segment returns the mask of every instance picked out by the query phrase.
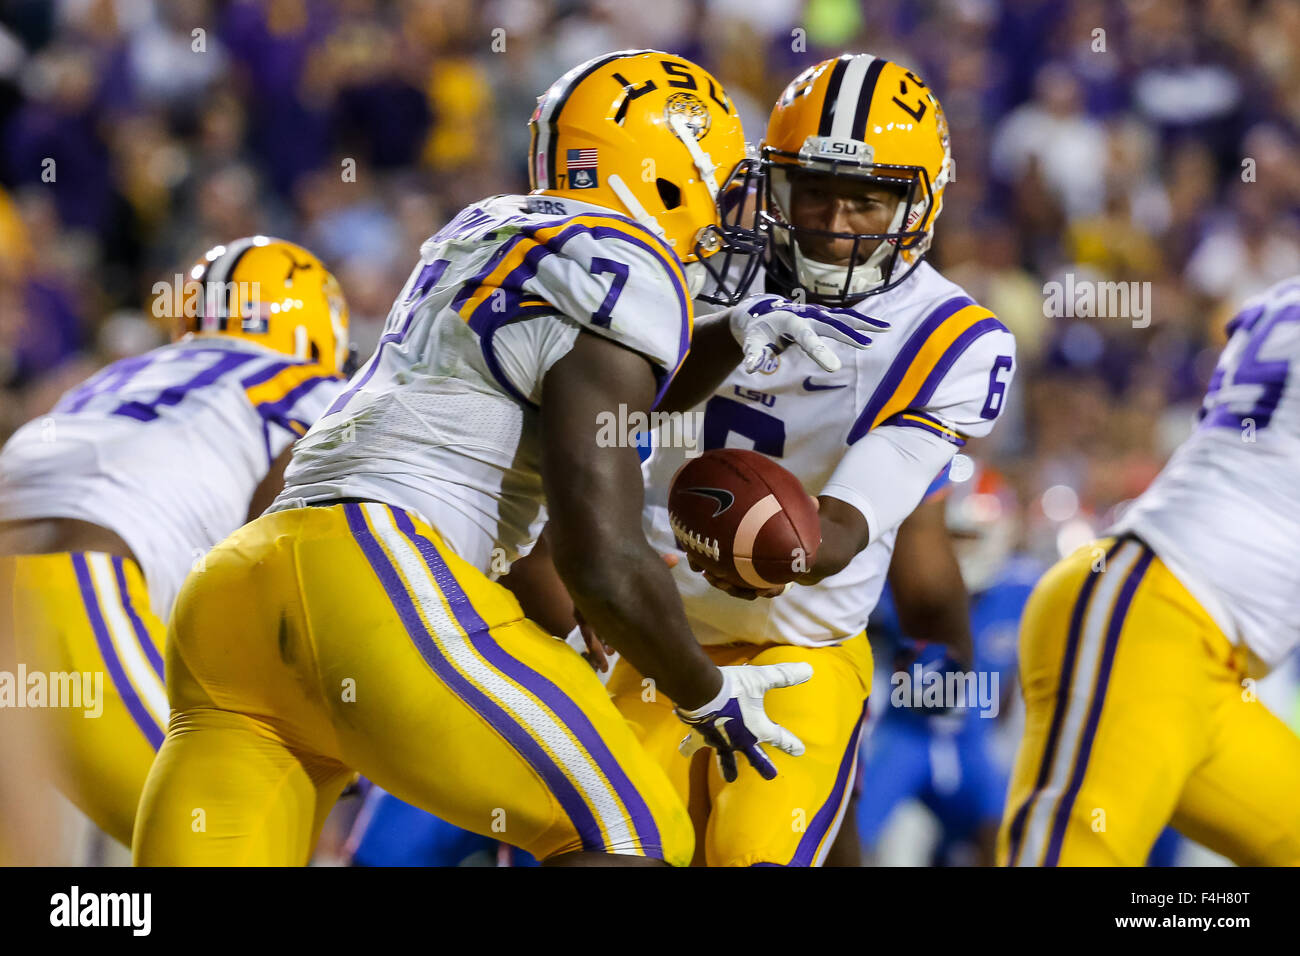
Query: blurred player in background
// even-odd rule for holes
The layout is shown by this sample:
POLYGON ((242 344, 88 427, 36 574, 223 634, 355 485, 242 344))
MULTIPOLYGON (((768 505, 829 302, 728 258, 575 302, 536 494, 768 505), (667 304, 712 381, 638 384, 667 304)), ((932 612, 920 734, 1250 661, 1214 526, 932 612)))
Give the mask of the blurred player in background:
MULTIPOLYGON (((168 658, 174 718, 142 799, 135 851, 141 864, 306 864, 327 813, 352 771, 465 829, 501 837, 550 863, 687 863, 693 850, 689 819, 663 773, 640 747, 584 659, 525 616, 514 596, 492 579, 532 547, 544 522, 558 571, 588 621, 684 704, 682 716, 719 748, 768 767, 761 742, 797 754, 800 743, 763 715, 764 692, 808 679, 807 665, 720 669, 698 648, 662 562, 640 534, 639 460, 630 436, 609 446, 599 426, 602 415, 650 411, 679 368, 692 341, 692 299, 737 243, 754 250, 757 236, 722 209, 748 168, 740 122, 720 83, 692 62, 653 51, 625 51, 594 58, 563 75, 539 101, 531 122, 531 196, 500 195, 470 206, 426 243, 369 363, 296 451, 284 491, 269 512, 218 546, 178 600, 168 658), (210 807, 204 832, 192 830, 193 807, 210 807)), ((791 312, 762 318, 732 310, 715 323, 758 350, 784 333, 816 341, 811 320, 791 312)), ((744 287, 716 292, 736 302, 744 287)))
POLYGON ((1257 699, 1253 682, 1300 647, 1300 485, 1295 476, 1300 449, 1300 284, 1297 276, 1247 301, 1228 327, 1228 337, 1201 408, 1199 429, 1178 449, 1150 488, 1127 509, 1106 538, 1083 547, 1048 571, 1027 605, 1020 640, 1022 686, 1027 714, 999 839, 1000 859, 1012 865, 1139 865, 1166 825, 1240 864, 1300 866, 1300 738, 1257 699))
MULTIPOLYGON (((52 748, 46 739, 46 729, 37 709, 6 709, 0 741, 0 866, 31 866, 48 864, 56 855, 59 841, 58 822, 48 791, 54 780, 50 762, 52 748)), ((17 674, 19 661, 13 629, 12 598, 12 562, 0 561, 0 673, 17 674)))
MULTIPOLYGON (((684 561, 673 572, 694 632, 718 664, 805 662, 814 666, 812 681, 771 700, 773 718, 789 724, 808 748, 797 762, 773 755, 781 774, 770 786, 746 769, 730 782, 708 761, 683 762, 670 698, 647 699, 635 662, 621 660, 608 684, 616 703, 688 801, 697 827, 697 862, 709 865, 821 865, 834 844, 853 781, 873 662, 864 627, 884 581, 899 526, 966 440, 992 430, 1014 370, 1015 340, 1001 323, 923 261, 953 170, 946 122, 937 99, 917 76, 898 64, 867 54, 845 55, 812 66, 790 83, 773 108, 763 145, 767 227, 766 286, 774 301, 849 321, 855 317, 888 321, 892 331, 867 352, 836 348, 843 366, 831 374, 796 353, 772 352, 757 377, 728 376, 716 390, 691 387, 710 375, 686 377, 666 394, 665 407, 693 409, 703 417, 703 448, 750 447, 777 460, 820 498, 821 546, 794 588, 739 587, 692 573, 684 561)), ((646 534, 666 554, 676 548, 667 513, 667 492, 687 450, 659 445, 647 463, 646 534)), ((732 360, 723 332, 699 335, 690 363, 716 368, 732 360)), ((965 607, 951 600, 947 618, 960 622, 965 607)), ((951 640, 966 632, 955 625, 935 629, 951 640)))
MULTIPOLYGON (((877 700, 880 718, 873 726, 864 750, 863 790, 858 799, 858 831, 865 851, 874 858, 882 832, 894 809, 905 800, 919 800, 940 822, 940 839, 933 853, 936 865, 993 865, 997 829, 1006 792, 1007 769, 998 759, 992 738, 1014 690, 1016 636, 1021 612, 1041 569, 1032 559, 1012 554, 1018 531, 1014 493, 994 470, 980 467, 974 476, 957 483, 943 482, 902 526, 887 589, 873 614, 869 631, 896 654, 895 672, 907 672, 918 660, 925 664, 934 652, 917 643, 901 620, 900 599, 917 578, 927 576, 924 559, 912 563, 910 573, 899 565, 910 523, 934 508, 954 542, 961 577, 970 595, 969 611, 975 673, 997 675, 999 698, 987 713, 974 706, 934 710, 896 705, 885 688, 877 700)), ((938 549, 933 547, 926 553, 932 559, 938 549)))
POLYGON ((129 847, 136 809, 148 770, 167 730, 169 708, 163 681, 165 622, 182 581, 212 545, 264 509, 279 491, 292 445, 340 394, 348 348, 348 308, 335 278, 310 251, 285 241, 257 235, 214 248, 195 266, 183 287, 172 344, 114 363, 62 397, 50 414, 17 430, 0 454, 0 562, 6 568, 18 660, 31 672, 105 675, 102 715, 88 720, 80 709, 49 707, 42 712, 61 790, 100 828, 129 847))
POLYGON ((384 866, 439 867, 464 866, 538 866, 538 861, 525 851, 498 840, 453 825, 373 786, 369 787, 345 848, 350 865, 372 867, 384 866))

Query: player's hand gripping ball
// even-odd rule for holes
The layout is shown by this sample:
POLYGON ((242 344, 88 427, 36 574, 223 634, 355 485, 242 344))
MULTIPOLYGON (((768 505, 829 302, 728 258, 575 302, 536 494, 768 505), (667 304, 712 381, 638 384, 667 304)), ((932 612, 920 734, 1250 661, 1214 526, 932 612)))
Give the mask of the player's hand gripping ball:
POLYGON ((782 587, 810 568, 821 540, 816 501, 808 495, 796 477, 774 461, 757 452, 740 449, 715 449, 687 462, 674 477, 668 497, 669 520, 679 548, 686 552, 693 566, 741 589, 760 590, 782 587))

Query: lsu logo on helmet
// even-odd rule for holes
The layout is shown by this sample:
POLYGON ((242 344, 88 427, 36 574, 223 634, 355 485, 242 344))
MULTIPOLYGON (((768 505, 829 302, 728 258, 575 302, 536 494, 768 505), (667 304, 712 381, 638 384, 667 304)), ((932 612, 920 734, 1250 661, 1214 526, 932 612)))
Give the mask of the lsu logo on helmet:
POLYGON ((312 252, 291 242, 261 235, 239 239, 210 249, 191 269, 186 286, 197 284, 198 314, 181 322, 180 334, 221 335, 249 340, 295 358, 315 362, 331 373, 343 373, 349 357, 349 310, 338 281, 312 252))
POLYGON ((696 63, 652 49, 609 53, 575 67, 554 83, 540 99, 531 119, 530 182, 532 193, 594 203, 629 217, 660 237, 685 265, 692 293, 715 302, 738 302, 756 273, 762 244, 757 230, 755 203, 745 201, 758 190, 758 164, 749 158, 739 115, 720 82, 696 63), (748 256, 744 269, 731 270, 732 255, 748 256), (714 278, 714 289, 701 293, 707 276, 714 278))
POLYGON ((947 122, 936 96, 917 75, 899 64, 867 54, 847 54, 811 66, 786 87, 773 109, 761 150, 768 191, 766 209, 760 214, 772 235, 767 266, 771 277, 787 295, 800 288, 819 301, 842 306, 896 286, 917 266, 930 246, 946 187, 956 177, 947 122), (854 253, 848 266, 820 262, 809 257, 800 246, 809 228, 791 222, 791 181, 803 173, 827 175, 894 187, 901 197, 890 226, 882 234, 830 233, 836 239, 852 239, 854 253))

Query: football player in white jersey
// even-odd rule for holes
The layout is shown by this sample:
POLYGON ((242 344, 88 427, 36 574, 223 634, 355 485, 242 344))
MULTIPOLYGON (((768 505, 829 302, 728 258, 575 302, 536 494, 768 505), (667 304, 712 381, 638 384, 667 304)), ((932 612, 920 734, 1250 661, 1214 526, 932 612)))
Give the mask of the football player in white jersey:
POLYGON ((0 452, 0 557, 20 662, 33 677, 52 682, 51 675, 108 675, 98 701, 85 700, 83 708, 47 707, 60 787, 100 828, 129 846, 137 804, 150 765, 167 729, 169 710, 163 683, 164 624, 183 579, 211 546, 265 508, 280 489, 291 446, 341 393, 348 350, 348 310, 337 281, 311 252, 285 241, 257 235, 216 247, 197 263, 182 288, 173 343, 112 364, 63 396, 50 414, 20 427, 0 452))
MULTIPOLYGON (((546 519, 556 565, 588 621, 683 704, 682 716, 725 753, 739 752, 771 775, 760 741, 793 755, 801 744, 763 715, 763 693, 808 679, 808 666, 718 669, 694 641, 666 568, 639 532, 642 483, 632 434, 610 442, 605 417, 648 413, 670 383, 692 342, 692 303, 713 257, 757 240, 725 197, 743 187, 749 166, 739 120, 720 83, 693 62, 654 51, 625 51, 592 59, 565 74, 541 98, 532 119, 531 196, 497 196, 470 206, 427 242, 370 361, 296 449, 283 492, 269 512, 220 544, 182 590, 172 621, 167 671, 174 718, 142 799, 134 850, 140 863, 306 863, 327 811, 354 770, 388 791, 467 829, 497 836, 552 864, 688 862, 694 847, 689 818, 663 772, 640 747, 583 658, 524 616, 515 598, 493 578, 530 549, 546 519), (193 827, 194 807, 206 808, 202 832, 193 827)), ((754 317, 742 305, 712 322, 756 350, 787 333, 821 355, 812 320, 788 311, 754 317)), ((823 325, 825 331, 865 346, 870 339, 848 326, 823 325)))
MULTIPOLYGON (((864 53, 817 63, 792 81, 774 106, 762 148, 769 189, 764 213, 771 235, 766 263, 767 304, 854 322, 868 317, 888 321, 892 330, 864 352, 833 345, 843 366, 830 375, 797 352, 772 352, 758 377, 730 376, 715 390, 695 387, 733 359, 734 347, 714 329, 699 334, 686 375, 669 389, 664 408, 691 408, 703 415, 703 448, 747 447, 774 457, 818 497, 823 539, 813 562, 787 591, 755 578, 747 590, 704 578, 681 561, 673 571, 689 622, 711 660, 724 665, 806 662, 814 666, 810 682, 772 698, 767 711, 806 744, 798 761, 773 754, 781 775, 768 787, 744 767, 736 781, 726 781, 713 764, 680 760, 671 700, 646 700, 634 662, 622 661, 608 683, 616 703, 689 801, 699 832, 697 859, 710 865, 822 865, 836 837, 854 776, 873 663, 864 628, 888 572, 899 527, 967 438, 987 435, 1000 414, 1015 365, 1015 339, 996 318, 923 260, 953 169, 946 124, 938 100, 915 74, 897 64, 864 53)), ((651 544, 664 553, 676 550, 667 512, 668 490, 687 450, 659 446, 648 460, 645 529, 651 544)), ((963 590, 956 587, 940 632, 920 625, 919 638, 944 637, 970 645, 963 590)))
POLYGON ((1110 530, 1112 536, 1083 547, 1051 569, 1032 593, 1020 627, 1021 682, 1027 717, 1000 830, 1000 861, 1013 865, 1142 865, 1165 824, 1242 865, 1300 865, 1300 738, 1258 700, 1252 682, 1300 647, 1300 347, 1300 278, 1295 276, 1246 303, 1227 328, 1228 338, 1202 404, 1198 428, 1176 451, 1157 478, 1110 530))

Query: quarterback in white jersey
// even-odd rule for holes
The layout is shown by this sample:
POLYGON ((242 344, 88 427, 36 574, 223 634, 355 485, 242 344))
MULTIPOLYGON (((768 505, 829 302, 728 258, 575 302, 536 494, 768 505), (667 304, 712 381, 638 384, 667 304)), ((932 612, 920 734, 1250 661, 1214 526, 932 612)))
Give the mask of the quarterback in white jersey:
MULTIPOLYGON (((1014 369, 1015 339, 999 321, 924 261, 907 280, 857 306, 863 313, 889 320, 891 331, 866 351, 834 345, 844 367, 830 375, 798 354, 773 355, 759 376, 733 375, 694 411, 702 415, 702 448, 748 447, 779 460, 811 492, 843 501, 860 511, 869 531, 866 546, 852 555, 841 570, 763 601, 739 601, 681 563, 674 572, 693 631, 704 644, 778 643, 813 646, 838 644, 862 632, 884 584, 898 528, 966 440, 990 433, 1014 369)), ((646 464, 647 502, 644 524, 651 543, 666 553, 677 549, 668 519, 667 498, 673 476, 694 449, 656 446, 646 464)))
POLYGON ((174 343, 114 363, 64 395, 49 414, 18 429, 0 452, 0 555, 13 566, 13 609, 23 657, 32 671, 108 674, 102 719, 59 721, 63 789, 102 828, 127 845, 143 780, 164 735, 169 713, 163 678, 164 624, 182 582, 211 547, 266 506, 278 490, 289 448, 341 393, 347 349, 348 311, 336 281, 317 258, 299 245, 253 236, 210 251, 190 275, 179 310, 193 319, 177 323, 174 343))
POLYGON ((1141 864, 1166 825, 1243 865, 1300 865, 1300 740, 1254 693, 1253 680, 1300 647, 1300 485, 1295 476, 1300 446, 1300 279, 1296 276, 1248 302, 1228 326, 1228 339, 1205 396, 1197 429, 1179 448, 1153 483, 1122 515, 1107 539, 1086 546, 1056 565, 1035 589, 1022 620, 1021 647, 1026 723, 999 837, 1002 860, 1013 865, 1141 864), (1108 826, 1095 827, 1097 807, 1106 807, 1108 826))
MULTIPOLYGON (((732 762, 739 751, 770 777, 774 772, 759 742, 796 754, 800 743, 763 716, 763 693, 808 679, 807 666, 718 669, 694 642, 666 568, 638 531, 641 507, 638 457, 632 442, 602 441, 601 414, 651 409, 679 369, 692 339, 694 294, 710 257, 724 257, 745 230, 729 220, 727 197, 749 168, 738 117, 719 82, 689 60, 653 51, 626 51, 596 58, 571 70, 541 97, 531 125, 533 193, 475 203, 425 244, 373 355, 330 411, 300 443, 275 508, 213 549, 204 574, 192 576, 177 601, 168 661, 174 718, 142 799, 135 858, 142 863, 306 863, 329 806, 353 772, 461 827, 503 838, 552 863, 689 862, 693 843, 684 807, 636 742, 584 660, 530 619, 495 577, 504 563, 528 551, 546 519, 556 564, 587 618, 683 701, 685 718, 732 762), (190 832, 192 806, 223 805, 197 841, 190 832), (644 179, 644 158, 654 158, 657 180, 644 179)), ((813 321, 787 311, 773 323, 808 343, 813 321)), ((741 313, 736 338, 750 333, 741 313)))
MULTIPOLYGON (((674 574, 693 631, 718 663, 805 661, 815 668, 810 683, 774 696, 772 704, 807 745, 805 755, 781 768, 780 792, 755 787, 752 774, 730 784, 714 772, 694 780, 676 754, 665 702, 643 700, 640 675, 622 661, 609 681, 616 702, 695 806, 710 803, 702 858, 708 865, 821 865, 835 840, 852 786, 872 663, 864 628, 888 573, 898 530, 966 439, 986 435, 999 417, 1015 367, 1015 339, 996 318, 922 260, 953 167, 940 103, 914 73, 871 55, 846 55, 813 66, 790 83, 773 110, 762 150, 768 175, 766 214, 771 232, 766 278, 772 304, 847 322, 887 321, 891 331, 862 352, 833 344, 842 366, 830 374, 797 353, 773 351, 757 376, 730 376, 715 391, 692 393, 693 375, 668 390, 668 407, 691 407, 702 419, 702 448, 748 447, 777 460, 818 498, 823 540, 809 567, 788 590, 746 591, 675 565, 674 574), (807 826, 790 827, 801 812, 807 826)), ((643 522, 650 541, 665 554, 677 550, 667 511, 668 488, 690 450, 656 444, 646 464, 647 499, 643 522)), ((688 364, 712 362, 716 345, 701 335, 688 364)), ((949 602, 965 611, 960 583, 949 602)), ((954 626, 953 640, 970 633, 963 621, 954 626)))

